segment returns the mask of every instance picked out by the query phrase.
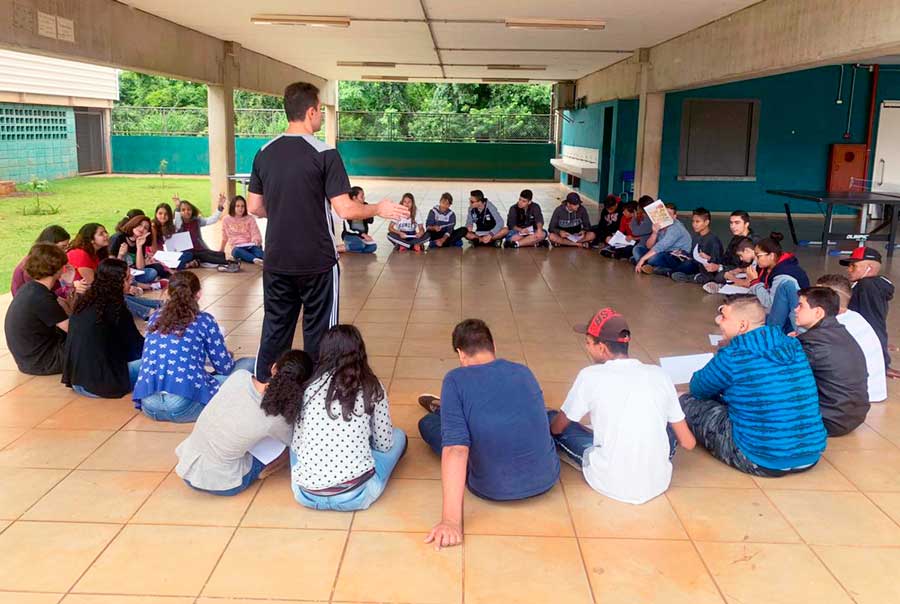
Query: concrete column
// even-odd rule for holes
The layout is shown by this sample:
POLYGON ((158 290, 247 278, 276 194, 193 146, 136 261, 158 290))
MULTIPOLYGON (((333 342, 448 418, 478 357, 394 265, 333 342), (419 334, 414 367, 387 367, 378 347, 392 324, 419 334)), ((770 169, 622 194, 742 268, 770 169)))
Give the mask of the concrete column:
POLYGON ((111 108, 104 108, 102 111, 103 145, 104 163, 104 171, 107 173, 112 173, 111 131, 111 108))
POLYGON ((337 145, 337 110, 335 105, 325 105, 325 143, 336 149, 337 145))
POLYGON ((635 168, 635 198, 643 195, 658 196, 661 158, 661 148, 663 125, 663 114, 665 98, 665 93, 645 93, 640 96, 635 168))
POLYGON ((235 194, 235 183, 228 180, 228 175, 233 174, 235 170, 234 105, 233 101, 234 87, 239 78, 239 66, 237 62, 237 53, 239 45, 229 42, 225 44, 222 68, 223 74, 223 85, 208 85, 208 128, 211 199, 211 207, 215 208, 219 194, 223 193, 230 198, 235 194))

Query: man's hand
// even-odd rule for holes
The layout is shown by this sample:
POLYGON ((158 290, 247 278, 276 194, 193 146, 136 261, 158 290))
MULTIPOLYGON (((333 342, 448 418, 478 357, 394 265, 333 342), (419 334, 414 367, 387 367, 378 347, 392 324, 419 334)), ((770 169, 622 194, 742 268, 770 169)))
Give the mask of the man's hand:
POLYGON ((120 245, 120 246, 117 254, 120 259, 124 257, 127 254, 128 250, 128 244, 124 242, 120 245))
POLYGON ((490 234, 479 237, 479 241, 484 244, 487 244, 491 242, 491 236, 490 234))
POLYGON ((385 198, 376 205, 376 214, 377 216, 391 220, 401 220, 409 217, 409 209, 404 206, 393 202, 389 199, 385 198))
POLYGON ((433 528, 425 539, 425 543, 434 543, 435 549, 439 550, 443 547, 452 547, 462 543, 463 537, 461 526, 455 523, 442 520, 433 528))
POLYGON ((87 292, 90 287, 91 286, 82 279, 75 282, 74 285, 74 291, 76 295, 82 295, 87 292))
POLYGON ((653 223, 651 227, 651 232, 654 233, 658 233, 661 229, 662 228, 659 223, 653 223))
POLYGON ((634 272, 637 273, 641 273, 641 270, 644 264, 644 262, 643 261, 639 261, 635 266, 634 268, 634 272))

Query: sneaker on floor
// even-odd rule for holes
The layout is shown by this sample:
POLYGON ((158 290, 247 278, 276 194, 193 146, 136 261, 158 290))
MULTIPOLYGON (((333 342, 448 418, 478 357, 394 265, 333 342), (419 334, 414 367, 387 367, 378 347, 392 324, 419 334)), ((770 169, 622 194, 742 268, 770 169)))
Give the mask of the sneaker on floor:
POLYGON ((263 266, 264 262, 264 260, 260 258, 254 258, 253 260, 253 264, 260 266, 263 266))
POLYGON ((710 294, 717 294, 721 286, 717 283, 712 281, 703 285, 702 287, 704 291, 710 294))
POLYGON ((498 239, 493 241, 488 245, 490 245, 495 248, 500 248, 502 245, 502 240, 498 239))
POLYGON ((666 268, 658 267, 653 269, 652 274, 659 276, 670 277, 673 273, 672 269, 666 268))
POLYGON ((575 469, 579 472, 583 472, 583 468, 564 451, 558 449, 557 451, 560 461, 567 464, 575 469))
POLYGON ((204 262, 200 262, 199 265, 202 268, 212 269, 213 268, 217 268, 222 265, 217 264, 213 263, 204 262))
POLYGON ((695 281, 695 275, 681 272, 672 272, 671 277, 674 281, 684 283, 691 283, 695 281))
POLYGON ((519 246, 518 241, 506 240, 504 242, 504 247, 509 248, 518 248, 519 246))
POLYGON ((432 394, 424 393, 418 397, 418 404, 428 412, 433 413, 438 411, 440 407, 440 397, 432 394))
POLYGON ((235 273, 240 271, 240 267, 239 263, 234 262, 230 262, 225 265, 219 265, 216 269, 220 272, 235 273))
POLYGON ((654 274, 654 267, 651 266, 647 264, 644 264, 641 268, 641 272, 645 274, 654 274))

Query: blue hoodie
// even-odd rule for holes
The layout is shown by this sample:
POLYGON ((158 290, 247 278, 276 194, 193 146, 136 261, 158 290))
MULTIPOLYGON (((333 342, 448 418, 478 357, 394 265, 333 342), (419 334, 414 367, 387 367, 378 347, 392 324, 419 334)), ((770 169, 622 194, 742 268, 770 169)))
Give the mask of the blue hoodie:
POLYGON ((736 337, 724 348, 720 349, 705 367, 695 373, 690 383, 691 394, 698 399, 720 399, 727 405, 735 444, 748 459, 761 467, 772 470, 783 470, 815 464, 826 447, 826 433, 820 413, 817 387, 806 355, 799 340, 785 335, 778 327, 763 326, 736 337))

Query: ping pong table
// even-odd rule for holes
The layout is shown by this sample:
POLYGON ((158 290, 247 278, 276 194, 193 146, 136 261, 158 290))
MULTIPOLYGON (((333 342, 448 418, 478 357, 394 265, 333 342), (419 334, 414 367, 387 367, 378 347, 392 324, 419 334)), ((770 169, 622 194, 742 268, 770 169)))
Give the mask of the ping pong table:
MULTIPOLYGON (((825 220, 822 233, 821 251, 822 255, 827 255, 830 237, 839 237, 843 239, 851 239, 888 242, 887 256, 892 258, 896 245, 898 220, 898 211, 900 211, 900 193, 863 191, 833 192, 805 190, 767 190, 769 194, 795 199, 816 202, 825 206, 825 220), (864 213, 870 205, 883 206, 885 223, 870 232, 848 233, 834 231, 833 218, 834 210, 836 206, 858 208, 864 213), (882 229, 888 229, 888 234, 879 233, 882 229)), ((785 203, 785 212, 795 244, 797 239, 789 204, 785 203)))

